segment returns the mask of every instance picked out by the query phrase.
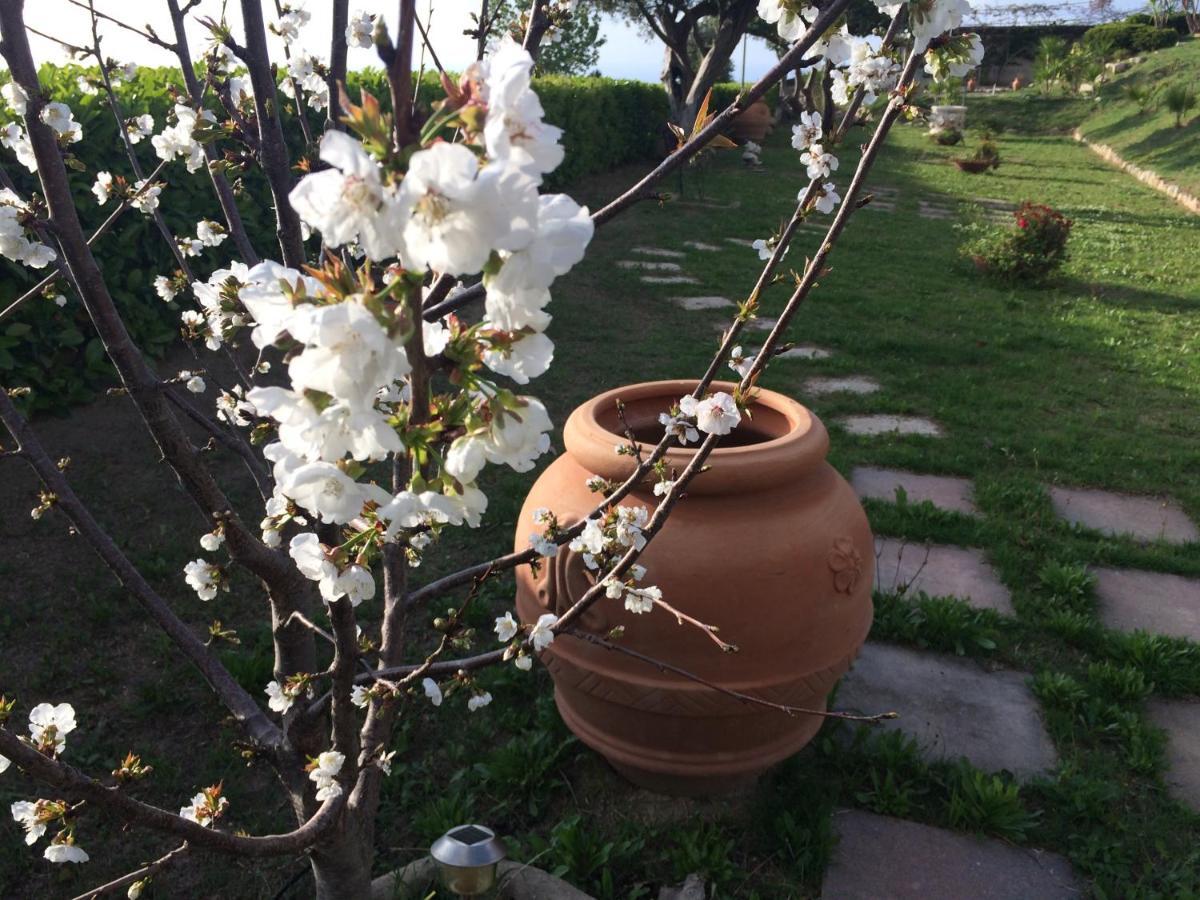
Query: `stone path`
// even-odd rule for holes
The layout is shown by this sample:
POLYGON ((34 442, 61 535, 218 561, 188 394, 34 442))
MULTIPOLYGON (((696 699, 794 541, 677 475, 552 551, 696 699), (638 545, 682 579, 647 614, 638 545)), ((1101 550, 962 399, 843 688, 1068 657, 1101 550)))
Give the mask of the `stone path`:
POLYGON ((1141 630, 1200 641, 1200 579, 1140 570, 1099 568, 1094 570, 1100 617, 1106 626, 1123 631, 1141 630))
POLYGON ((809 360, 820 360, 830 358, 833 354, 830 350, 813 345, 797 345, 775 356, 776 360, 794 359, 809 360))
POLYGON ((725 237, 724 240, 729 243, 739 246, 753 249, 754 239, 747 239, 732 237, 725 237))
POLYGON ((1191 701, 1154 699, 1147 703, 1147 715, 1151 722, 1167 732, 1168 740, 1166 752, 1169 769, 1165 779, 1171 795, 1200 813, 1200 703, 1191 701))
POLYGON ((620 260, 616 263, 620 268, 631 270, 678 272, 682 271, 682 267, 677 263, 665 261, 637 260, 620 260))
POLYGON ((683 296, 671 298, 671 302, 688 311, 706 310, 735 307, 735 305, 731 300, 718 296, 683 296))
POLYGON ((990 609, 1005 615, 1016 615, 1009 593, 979 549, 945 545, 929 545, 876 536, 876 586, 880 591, 915 596, 921 591, 930 596, 956 597, 976 609, 990 609))
POLYGON ((943 434, 941 426, 929 419, 922 417, 884 414, 846 416, 839 419, 839 424, 848 432, 855 435, 872 436, 893 433, 904 435, 917 435, 939 437, 943 434))
POLYGON ((864 194, 869 194, 874 197, 863 209, 890 213, 895 211, 899 190, 893 187, 877 186, 865 188, 864 194))
POLYGON ((714 252, 722 249, 720 246, 699 241, 691 240, 683 241, 684 246, 703 252, 714 252))
POLYGON ((971 660, 870 641, 838 688, 836 709, 869 713, 896 711, 900 718, 880 722, 879 728, 902 731, 916 740, 928 757, 938 759, 967 758, 972 765, 986 772, 1006 770, 1023 779, 1049 771, 1058 763, 1054 746, 1040 718, 1038 702, 1027 684, 1028 674, 1010 670, 989 672, 971 660))
POLYGON ((663 285, 678 284, 699 284, 700 280, 689 276, 679 275, 666 275, 662 276, 648 275, 644 275, 640 277, 640 281, 647 284, 663 285))
POLYGON ((972 498, 973 491, 970 479, 948 476, 925 475, 899 470, 870 467, 856 467, 851 474, 851 483, 860 498, 869 498, 895 502, 897 489, 902 489, 909 503, 931 502, 937 508, 975 516, 978 512, 972 498))
POLYGON ((821 396, 837 393, 848 393, 860 395, 865 395, 877 392, 880 388, 880 384, 873 379, 866 376, 847 376, 845 377, 816 377, 810 378, 804 382, 802 389, 805 393, 815 396, 821 396))
POLYGON ((1085 888, 1065 859, 1049 852, 1015 847, 1001 841, 984 839, 858 810, 841 810, 834 814, 834 827, 838 840, 820 892, 823 900, 1077 900, 1085 895, 1085 888))
POLYGON ((1164 540, 1171 543, 1200 542, 1200 531, 1175 502, 1169 499, 1126 495, 1091 489, 1076 489, 1051 486, 1049 492, 1056 513, 1067 521, 1115 536, 1128 535, 1143 541, 1164 540))
POLYGON ((918 201, 918 215, 923 218, 934 220, 951 220, 957 218, 956 208, 948 201, 931 201, 922 199, 918 201))
POLYGON ((1011 224, 1015 221, 1012 214, 1016 208, 1016 204, 1005 200, 988 198, 971 198, 970 202, 982 208, 983 217, 994 224, 1005 225, 1011 224))
POLYGON ((633 253, 651 256, 669 258, 683 258, 687 255, 681 251, 655 247, 640 246, 631 248, 633 253))

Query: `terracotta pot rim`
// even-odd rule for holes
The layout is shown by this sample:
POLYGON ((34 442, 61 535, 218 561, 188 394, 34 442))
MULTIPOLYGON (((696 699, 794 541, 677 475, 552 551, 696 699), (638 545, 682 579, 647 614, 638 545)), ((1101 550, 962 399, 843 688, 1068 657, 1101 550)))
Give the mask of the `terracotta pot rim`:
MULTIPOLYGON (((744 446, 716 447, 708 458, 709 470, 696 477, 689 489, 690 493, 721 493, 759 489, 811 471, 825 460, 829 442, 826 428, 813 413, 797 401, 775 391, 758 389, 749 411, 762 410, 764 415, 752 421, 777 433, 770 439, 744 446)), ((600 416, 614 409, 618 397, 627 404, 658 399, 657 410, 664 411, 695 388, 698 379, 680 379, 640 383, 612 389, 587 400, 571 414, 563 431, 567 451, 588 471, 612 480, 625 480, 637 465, 629 456, 617 456, 613 446, 626 441, 625 436, 604 426, 600 416)), ((694 456, 694 447, 671 447, 663 458, 669 469, 682 470, 694 456)), ((714 382, 711 390, 732 393, 736 385, 730 382, 714 382)))

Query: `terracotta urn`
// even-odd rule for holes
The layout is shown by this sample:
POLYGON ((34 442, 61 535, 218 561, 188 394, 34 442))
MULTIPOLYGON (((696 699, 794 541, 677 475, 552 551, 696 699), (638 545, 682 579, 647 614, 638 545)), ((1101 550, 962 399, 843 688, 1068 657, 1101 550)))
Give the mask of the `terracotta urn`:
POLYGON ((1021 89, 1024 83, 1021 77, 1018 76, 1013 79, 1011 86, 1013 91, 1017 91, 1021 89))
MULTIPOLYGON (((854 659, 870 628, 875 559, 869 523, 851 487, 827 462, 828 434, 820 420, 802 405, 778 393, 760 389, 741 425, 714 451, 640 561, 647 567, 643 584, 661 587, 664 601, 690 617, 718 627, 720 638, 739 647, 736 653, 724 652, 705 634, 660 607, 641 615, 626 610, 620 601, 600 600, 580 619, 581 629, 603 638, 622 627, 621 646, 690 672, 713 685, 789 706, 824 710, 829 692, 854 659)), ((541 654, 554 680, 557 707, 569 728, 634 783, 667 793, 694 795, 732 790, 804 747, 824 721, 818 715, 790 715, 736 698, 634 657, 564 634, 541 654)), ((573 411, 564 429, 565 452, 538 479, 525 502, 515 540, 518 550, 527 547, 534 509, 549 507, 566 526, 588 516, 600 498, 584 484, 592 474, 620 482, 632 472, 634 461, 613 451, 623 441, 615 400, 626 403, 626 419, 638 440, 652 446, 663 433, 656 417, 695 386, 693 381, 665 381, 623 387, 594 398, 573 411)), ((517 611, 528 624, 547 611, 560 615, 595 581, 580 554, 564 546, 535 573, 526 565, 517 572, 517 611)), ((694 449, 675 447, 665 454, 668 469, 681 472, 694 449)), ((648 483, 621 502, 653 508, 656 500, 648 483)), ((733 384, 716 384, 714 390, 732 391, 733 384)))
POLYGON ((748 141, 761 142, 769 132, 772 125, 772 113, 768 104, 760 98, 735 117, 729 127, 732 135, 740 144, 748 141))

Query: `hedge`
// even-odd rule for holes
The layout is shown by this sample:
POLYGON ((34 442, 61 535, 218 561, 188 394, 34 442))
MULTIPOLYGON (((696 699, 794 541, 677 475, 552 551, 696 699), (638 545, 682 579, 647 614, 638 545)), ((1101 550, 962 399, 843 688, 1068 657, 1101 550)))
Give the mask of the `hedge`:
MULTIPOLYGON (((654 158, 661 152, 660 133, 669 113, 665 94, 659 86, 613 79, 554 77, 534 79, 549 122, 564 128, 565 161, 547 181, 547 189, 561 190, 579 178, 624 164, 654 158)), ((69 298, 62 309, 48 298, 33 297, 0 323, 0 385, 34 388, 23 404, 27 410, 57 410, 92 399, 97 389, 112 382, 112 371, 79 298, 61 284, 54 288, 69 298)), ((160 356, 178 335, 180 305, 161 301, 152 288, 154 276, 175 271, 174 259, 150 219, 130 210, 96 245, 96 255, 114 299, 136 343, 151 356, 160 356)), ((85 68, 45 66, 39 75, 50 97, 69 104, 83 129, 85 139, 70 148, 86 169, 70 177, 82 225, 90 234, 114 206, 99 207, 90 189, 98 170, 133 177, 105 98, 82 93, 76 83, 85 68)), ((176 236, 191 236, 199 218, 223 221, 207 177, 201 171, 189 176, 180 160, 166 166, 159 178, 167 183, 160 208, 176 236)), ((117 91, 126 116, 150 113, 161 131, 174 104, 170 91, 182 88, 175 70, 146 68, 117 91)), ((253 243, 270 255, 275 245, 275 222, 265 181, 257 170, 245 173, 238 204, 253 243)), ((0 310, 53 270, 31 270, 0 259, 0 310)), ((363 87, 386 101, 384 74, 376 69, 350 75, 348 88, 352 97, 363 87)), ((219 248, 191 261, 201 278, 234 258, 230 240, 219 248)), ((11 160, 4 167, 25 197, 38 189, 36 176, 11 160)), ((305 152, 301 131, 293 121, 284 125, 295 161, 305 152)), ((151 172, 158 162, 148 139, 136 146, 144 171, 151 172)), ((436 76, 425 76, 418 91, 418 101, 426 103, 439 92, 436 76)), ((319 135, 323 118, 313 115, 310 122, 319 135)), ((0 114, 0 127, 12 118, 10 110, 0 114)))
MULTIPOLYGON (((1186 14, 1182 12, 1178 12, 1167 15, 1164 27, 1175 31, 1181 36, 1189 35, 1190 31, 1186 14)), ((1154 26, 1155 22, 1153 16, 1143 13, 1127 16, 1122 22, 1134 24, 1142 24, 1154 26)))
POLYGON ((1152 25, 1126 22, 1100 24, 1088 30, 1084 35, 1082 41, 1084 46, 1103 58, 1109 59, 1154 51, 1175 45, 1178 41, 1179 35, 1173 28, 1157 28, 1152 25))

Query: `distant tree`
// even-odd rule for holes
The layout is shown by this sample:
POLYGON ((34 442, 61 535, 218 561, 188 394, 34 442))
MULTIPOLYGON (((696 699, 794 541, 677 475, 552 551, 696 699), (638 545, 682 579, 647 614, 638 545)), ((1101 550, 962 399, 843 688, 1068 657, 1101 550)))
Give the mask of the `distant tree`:
POLYGON ((597 0, 596 6, 619 17, 642 25, 663 42, 665 49, 661 78, 668 94, 672 119, 686 131, 690 131, 699 106, 712 85, 730 76, 730 60, 756 13, 757 0, 597 0))
MULTIPOLYGON (((538 74, 584 75, 595 72, 599 56, 599 49, 607 40, 599 36, 601 15, 591 4, 577 3, 569 12, 564 5, 551 5, 549 13, 553 24, 546 32, 541 43, 535 69, 538 74)), ((529 4, 523 0, 503 0, 494 8, 499 27, 494 31, 493 41, 503 34, 509 34, 519 41, 526 31, 529 4)))

